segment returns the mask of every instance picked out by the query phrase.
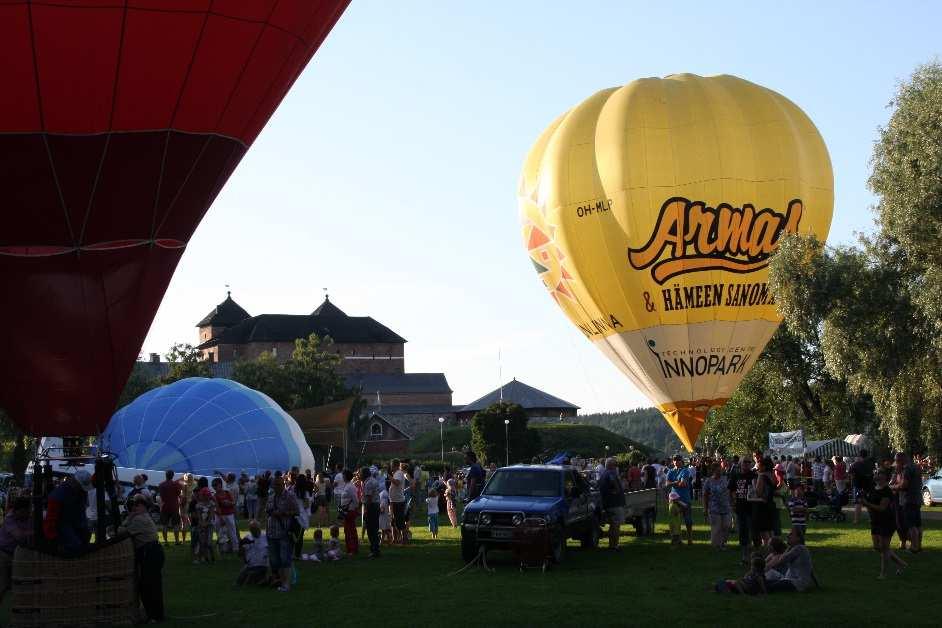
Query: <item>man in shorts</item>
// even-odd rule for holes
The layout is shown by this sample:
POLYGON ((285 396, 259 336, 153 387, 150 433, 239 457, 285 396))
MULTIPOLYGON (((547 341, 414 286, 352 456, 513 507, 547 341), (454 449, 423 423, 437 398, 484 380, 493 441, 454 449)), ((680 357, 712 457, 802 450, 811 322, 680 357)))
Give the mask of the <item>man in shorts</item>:
POLYGON ((181 526, 180 509, 180 498, 182 491, 182 485, 173 479, 175 473, 168 469, 165 473, 166 480, 157 487, 160 500, 160 523, 162 527, 162 533, 164 544, 168 543, 168 528, 172 528, 175 544, 180 545, 179 535, 181 526))
POLYGON ((895 471, 889 488, 897 494, 899 499, 898 522, 898 529, 901 542, 901 549, 905 549, 908 541, 910 553, 917 553, 921 551, 922 530, 921 513, 922 500, 921 491, 922 487, 921 474, 919 470, 905 453, 900 452, 895 455, 895 471))
POLYGON ((605 511, 609 524, 608 532, 609 548, 617 552, 619 548, 620 525, 625 519, 625 499, 624 488, 618 470, 617 461, 611 457, 605 460, 605 469, 601 475, 598 485, 602 501, 602 506, 605 511))

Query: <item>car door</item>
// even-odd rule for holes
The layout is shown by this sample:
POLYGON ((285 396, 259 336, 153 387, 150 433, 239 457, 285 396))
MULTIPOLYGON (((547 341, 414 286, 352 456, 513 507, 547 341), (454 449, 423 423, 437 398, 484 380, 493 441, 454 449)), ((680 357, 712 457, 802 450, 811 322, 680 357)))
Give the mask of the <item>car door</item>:
POLYGON ((587 515, 587 507, 589 496, 588 485, 582 477, 576 472, 570 470, 565 472, 566 476, 565 480, 567 497, 568 511, 566 522, 567 527, 577 526, 587 515))
POLYGON ((942 501, 942 469, 939 469, 929 480, 927 484, 930 491, 930 494, 933 501, 942 501))

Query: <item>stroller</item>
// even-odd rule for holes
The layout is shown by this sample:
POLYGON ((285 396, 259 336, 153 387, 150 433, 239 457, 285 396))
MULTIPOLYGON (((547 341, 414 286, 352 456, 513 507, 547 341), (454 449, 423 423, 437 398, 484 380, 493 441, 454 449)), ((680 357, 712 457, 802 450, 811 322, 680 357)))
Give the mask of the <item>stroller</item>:
MULTIPOLYGON (((848 490, 840 492, 835 489, 825 499, 815 500, 817 504, 810 512, 810 518, 814 520, 825 521, 834 521, 840 523, 846 521, 846 516, 842 510, 843 506, 848 505, 848 490)), ((809 508, 811 508, 811 501, 809 498, 809 508)))

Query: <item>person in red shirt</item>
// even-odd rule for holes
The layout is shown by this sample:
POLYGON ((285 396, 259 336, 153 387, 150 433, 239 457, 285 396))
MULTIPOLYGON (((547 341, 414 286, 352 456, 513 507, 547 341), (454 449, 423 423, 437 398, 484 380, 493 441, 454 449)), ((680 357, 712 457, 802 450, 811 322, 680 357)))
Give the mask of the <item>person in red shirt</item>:
POLYGON ((217 504, 216 523, 220 553, 227 552, 236 553, 238 546, 238 531, 235 520, 235 502, 229 491, 225 490, 221 479, 217 477, 212 482, 212 487, 214 491, 214 498, 217 504))
POLYGON ((180 545, 179 535, 181 528, 180 505, 180 497, 182 493, 182 485, 173 479, 174 473, 171 469, 165 472, 166 479, 158 487, 158 493, 160 501, 160 521, 164 543, 168 543, 168 528, 172 528, 175 544, 180 545))
POLYGON ((641 489, 641 471, 637 463, 638 462, 632 462, 628 470, 628 491, 636 491, 641 489))

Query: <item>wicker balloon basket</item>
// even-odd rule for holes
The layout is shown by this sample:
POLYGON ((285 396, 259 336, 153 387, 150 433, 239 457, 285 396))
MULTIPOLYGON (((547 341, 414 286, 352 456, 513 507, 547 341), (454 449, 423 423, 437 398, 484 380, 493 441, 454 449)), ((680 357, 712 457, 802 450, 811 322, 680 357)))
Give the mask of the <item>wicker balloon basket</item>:
POLYGON ((95 550, 80 558, 65 559, 23 547, 17 549, 13 560, 11 627, 75 627, 131 624, 135 618, 138 604, 135 592, 134 551, 132 542, 129 538, 95 550))

